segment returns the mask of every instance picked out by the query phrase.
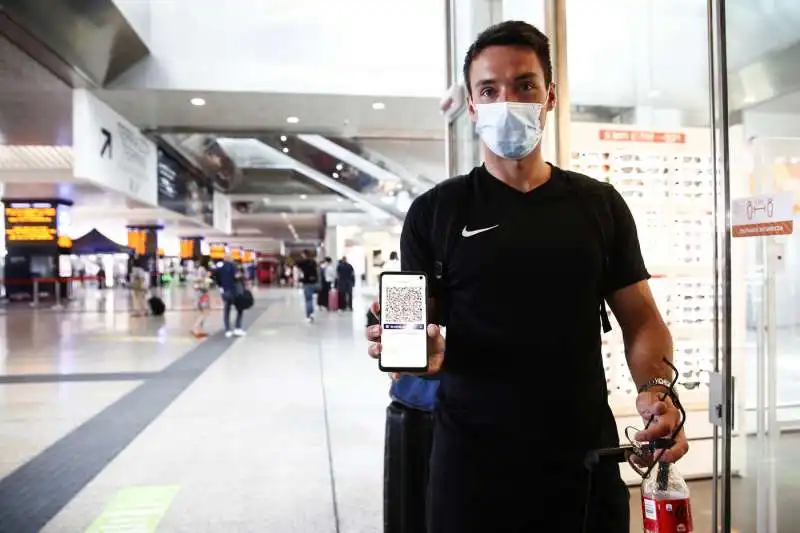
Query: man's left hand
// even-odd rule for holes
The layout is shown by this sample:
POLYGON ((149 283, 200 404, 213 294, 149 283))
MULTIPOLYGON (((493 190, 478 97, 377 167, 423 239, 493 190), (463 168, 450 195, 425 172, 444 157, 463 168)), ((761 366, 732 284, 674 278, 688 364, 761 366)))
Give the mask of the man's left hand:
MULTIPOLYGON (((659 389, 639 393, 636 402, 636 408, 646 424, 654 416, 650 427, 637 433, 634 438, 640 442, 650 442, 660 438, 669 438, 681 422, 681 413, 668 396, 662 401, 663 391, 659 389)), ((676 462, 688 452, 689 446, 683 428, 675 437, 674 445, 662 454, 659 460, 667 462, 676 462)))

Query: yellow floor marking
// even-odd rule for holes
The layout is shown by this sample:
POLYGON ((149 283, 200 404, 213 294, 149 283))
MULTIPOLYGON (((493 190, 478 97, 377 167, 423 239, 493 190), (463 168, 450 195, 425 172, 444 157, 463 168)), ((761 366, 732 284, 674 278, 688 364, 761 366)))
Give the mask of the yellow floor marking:
POLYGON ((108 533, 112 532, 121 533, 154 533, 159 523, 166 513, 178 491, 179 486, 134 486, 121 489, 108 504, 100 515, 84 533, 108 533))

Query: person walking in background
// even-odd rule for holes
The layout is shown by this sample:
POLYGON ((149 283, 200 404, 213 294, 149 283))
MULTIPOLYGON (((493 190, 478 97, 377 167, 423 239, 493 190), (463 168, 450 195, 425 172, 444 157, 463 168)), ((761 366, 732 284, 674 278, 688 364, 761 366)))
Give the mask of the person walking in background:
POLYGON ((332 272, 334 281, 335 279, 335 273, 330 256, 323 259, 320 265, 320 275, 321 273, 320 288, 317 297, 317 304, 319 308, 329 310, 329 297, 332 284, 328 277, 332 272))
POLYGON ((328 311, 336 311, 338 308, 338 293, 334 287, 335 287, 337 275, 336 266, 331 257, 326 257, 326 268, 324 272, 324 280, 323 280, 326 292, 325 297, 325 306, 328 311))
POLYGON ((196 304, 199 315, 192 328, 191 333, 198 338, 202 338, 207 336, 204 326, 205 321, 209 313, 210 307, 210 301, 209 292, 211 284, 211 280, 208 271, 200 265, 196 272, 196 279, 194 285, 197 297, 196 304))
POLYGON ((312 257, 310 252, 304 251, 301 255, 301 260, 297 263, 297 267, 300 274, 304 297, 306 318, 310 322, 314 322, 314 295, 319 290, 320 276, 320 269, 317 263, 312 257))
POLYGON ((340 300, 341 309, 345 311, 353 311, 353 289, 356 281, 354 267, 348 262, 346 257, 342 257, 337 267, 337 287, 340 300))
POLYGON ((383 272, 397 272, 401 271, 401 266, 397 251, 392 251, 389 256, 389 260, 384 263, 383 268, 383 272))
POLYGON ((134 265, 131 274, 130 290, 131 298, 131 303, 132 317, 147 316, 147 298, 149 287, 149 273, 140 265, 134 265))
POLYGON ((224 305, 223 314, 225 336, 229 338, 233 336, 243 337, 246 333, 242 328, 243 312, 240 308, 236 306, 236 298, 244 292, 244 285, 243 276, 240 269, 232 260, 230 252, 226 251, 225 257, 223 263, 215 270, 216 279, 221 291, 224 305), (236 307, 235 327, 231 329, 230 319, 231 309, 236 307))

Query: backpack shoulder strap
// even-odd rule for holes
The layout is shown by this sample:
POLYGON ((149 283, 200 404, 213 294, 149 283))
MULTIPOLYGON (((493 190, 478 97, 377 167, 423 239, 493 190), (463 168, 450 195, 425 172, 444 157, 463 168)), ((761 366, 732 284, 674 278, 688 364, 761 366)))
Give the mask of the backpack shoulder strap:
POLYGON ((595 231, 601 248, 602 258, 599 294, 599 310, 603 332, 608 334, 612 329, 605 299, 610 260, 610 246, 613 241, 614 221, 608 199, 609 189, 611 185, 578 173, 562 170, 566 176, 568 184, 580 204, 581 210, 588 218, 591 225, 595 231))
POLYGON ((444 324, 447 313, 447 305, 445 299, 446 276, 457 238, 457 233, 461 225, 465 224, 472 204, 473 186, 472 174, 467 174, 448 179, 435 187, 433 191, 433 203, 432 218, 430 227, 431 233, 430 241, 432 246, 434 265, 434 279, 430 281, 432 295, 438 300, 441 307, 439 314, 439 323, 444 324))

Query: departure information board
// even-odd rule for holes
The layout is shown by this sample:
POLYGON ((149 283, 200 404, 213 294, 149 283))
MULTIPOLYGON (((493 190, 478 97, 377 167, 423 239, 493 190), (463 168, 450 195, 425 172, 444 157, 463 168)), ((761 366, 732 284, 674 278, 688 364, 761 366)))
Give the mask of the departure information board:
POLYGON ((56 204, 47 202, 27 202, 21 203, 14 202, 6 204, 4 209, 5 225, 5 233, 7 246, 43 246, 51 245, 56 246, 58 241, 58 209, 56 204))

